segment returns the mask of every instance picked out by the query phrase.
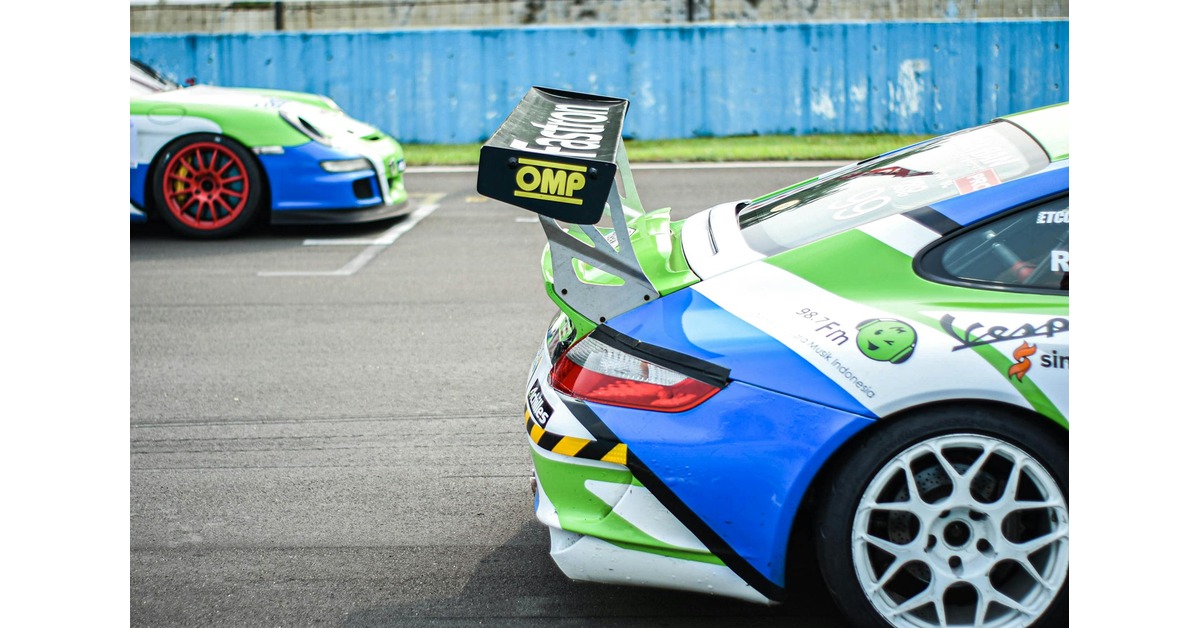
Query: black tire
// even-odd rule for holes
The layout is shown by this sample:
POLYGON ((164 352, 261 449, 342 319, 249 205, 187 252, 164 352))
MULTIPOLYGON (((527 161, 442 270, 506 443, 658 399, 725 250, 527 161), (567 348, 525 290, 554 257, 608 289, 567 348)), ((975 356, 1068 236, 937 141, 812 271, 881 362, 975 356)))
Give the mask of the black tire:
POLYGON ((1067 626, 1068 608, 1068 449, 1065 429, 1003 407, 936 408, 906 417, 888 419, 842 454, 822 491, 813 537, 818 564, 834 602, 855 626, 872 628, 928 626, 1067 626), (1011 598, 1004 603, 982 601, 999 592, 1011 598), (909 499, 911 485, 919 498, 909 499))
POLYGON ((262 204, 264 179, 257 162, 248 150, 229 138, 213 134, 194 134, 178 138, 167 145, 156 161, 151 173, 150 185, 158 215, 177 233, 193 238, 220 238, 235 235, 254 222, 262 204))

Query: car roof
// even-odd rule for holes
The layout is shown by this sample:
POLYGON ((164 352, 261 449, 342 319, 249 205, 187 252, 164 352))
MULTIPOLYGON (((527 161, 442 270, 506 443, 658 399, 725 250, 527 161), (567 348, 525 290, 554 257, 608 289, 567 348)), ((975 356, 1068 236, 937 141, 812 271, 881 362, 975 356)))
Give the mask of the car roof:
POLYGON ((1069 102, 1034 109, 998 118, 1017 125, 1037 141, 1044 149, 1052 162, 1069 158, 1069 102))

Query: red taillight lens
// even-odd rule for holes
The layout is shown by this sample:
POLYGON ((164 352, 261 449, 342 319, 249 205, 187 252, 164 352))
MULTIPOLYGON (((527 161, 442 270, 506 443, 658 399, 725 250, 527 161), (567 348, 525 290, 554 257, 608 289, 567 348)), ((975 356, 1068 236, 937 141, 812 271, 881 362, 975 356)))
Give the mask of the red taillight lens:
POLYGON ((557 361, 550 374, 550 383, 558 391, 576 398, 603 404, 664 412, 680 412, 694 408, 720 390, 717 386, 692 378, 670 369, 625 352, 589 337, 576 344, 557 361))

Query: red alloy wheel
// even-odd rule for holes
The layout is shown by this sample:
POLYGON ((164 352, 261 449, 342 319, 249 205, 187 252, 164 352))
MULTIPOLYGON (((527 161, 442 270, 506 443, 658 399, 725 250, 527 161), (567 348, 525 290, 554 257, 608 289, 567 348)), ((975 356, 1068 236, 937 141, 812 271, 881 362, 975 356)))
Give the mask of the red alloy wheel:
POLYGON ((235 221, 247 207, 251 185, 246 163, 230 147, 217 143, 205 141, 191 144, 170 158, 163 172, 161 183, 166 210, 184 226, 201 231, 217 230, 235 221))

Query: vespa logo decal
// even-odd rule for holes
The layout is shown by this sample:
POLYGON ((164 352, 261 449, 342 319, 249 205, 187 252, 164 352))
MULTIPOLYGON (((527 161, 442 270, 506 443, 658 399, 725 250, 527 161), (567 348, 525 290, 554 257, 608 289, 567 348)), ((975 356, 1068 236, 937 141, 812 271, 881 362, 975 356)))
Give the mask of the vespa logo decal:
POLYGON ((575 195, 584 188, 586 181, 585 174, 588 168, 579 165, 558 163, 526 158, 519 158, 516 163, 520 166, 516 172, 515 182, 518 189, 513 192, 514 196, 576 205, 581 205, 583 200, 575 195))

